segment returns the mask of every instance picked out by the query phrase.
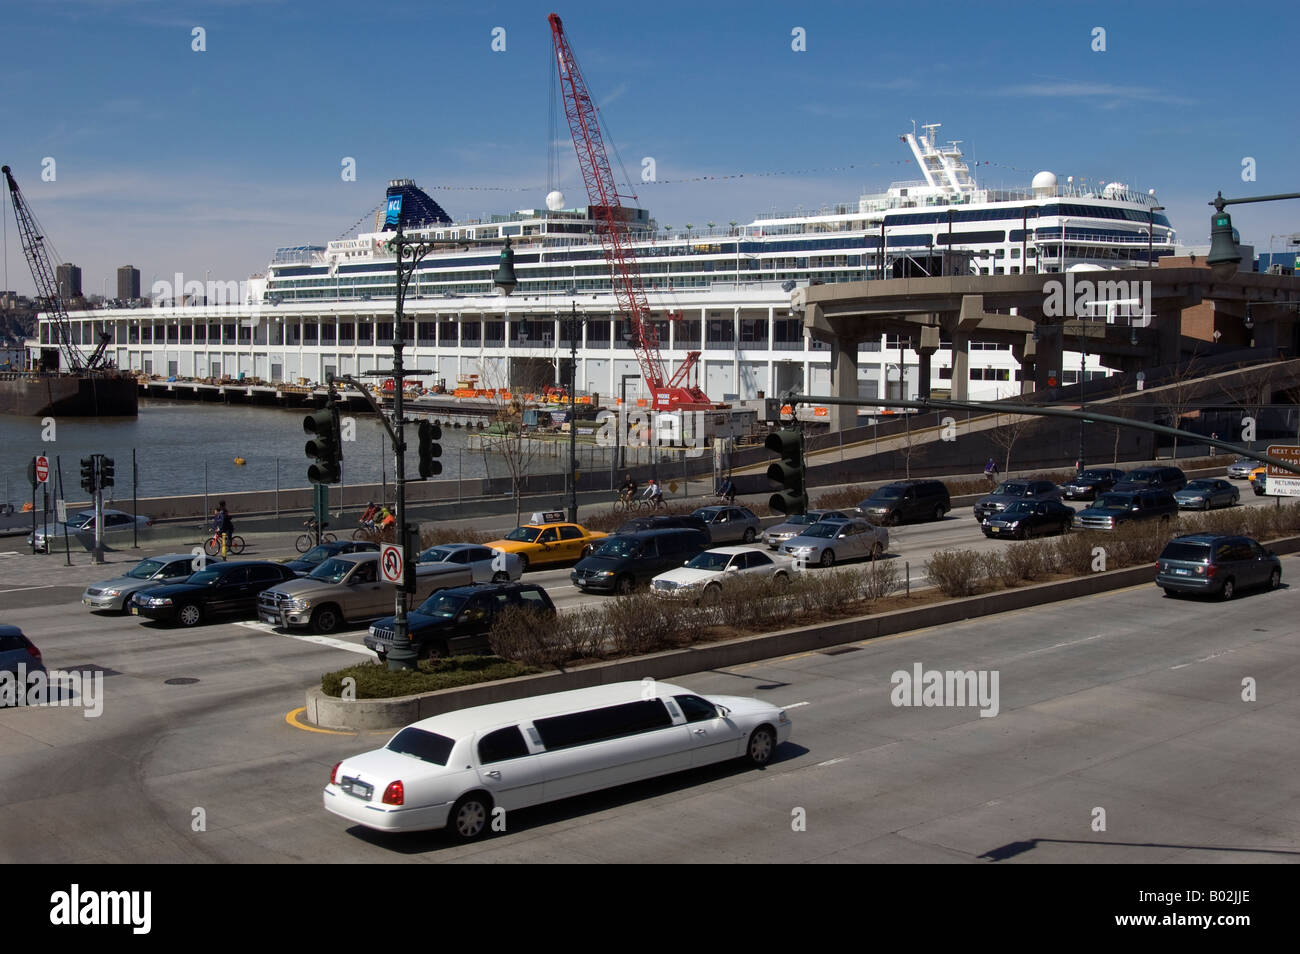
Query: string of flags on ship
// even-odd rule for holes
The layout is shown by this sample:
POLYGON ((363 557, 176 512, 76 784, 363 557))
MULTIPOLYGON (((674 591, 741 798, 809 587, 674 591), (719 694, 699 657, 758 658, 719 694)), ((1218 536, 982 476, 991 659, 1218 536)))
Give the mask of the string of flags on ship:
MULTIPOLYGON (((859 163, 802 169, 741 172, 673 178, 657 178, 636 183, 637 187, 648 187, 712 181, 836 173, 894 165, 915 164, 913 157, 883 162, 859 163)), ((438 184, 426 187, 430 191, 515 192, 542 192, 546 187, 539 185, 506 186, 438 184)), ((982 160, 969 163, 970 168, 991 167, 1032 176, 1037 171, 991 160, 982 160)), ((1104 183, 1109 180, 1099 177, 1096 181, 1104 183)), ((1087 179, 1076 177, 1081 183, 1087 179)))

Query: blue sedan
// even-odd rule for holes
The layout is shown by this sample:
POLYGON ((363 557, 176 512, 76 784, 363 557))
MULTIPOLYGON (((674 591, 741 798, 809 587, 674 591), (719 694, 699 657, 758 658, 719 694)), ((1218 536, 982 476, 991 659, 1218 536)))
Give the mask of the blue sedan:
POLYGON ((1239 503, 1240 493, 1238 488, 1223 479, 1198 479, 1189 482, 1185 487, 1173 494, 1180 509, 1191 509, 1208 510, 1213 508, 1234 506, 1239 503))

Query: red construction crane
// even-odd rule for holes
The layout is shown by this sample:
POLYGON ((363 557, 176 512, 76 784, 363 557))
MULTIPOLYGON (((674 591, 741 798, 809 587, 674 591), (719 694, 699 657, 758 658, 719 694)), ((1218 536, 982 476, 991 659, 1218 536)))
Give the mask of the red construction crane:
POLYGON ((36 288, 38 298, 56 329, 58 343, 68 370, 78 372, 102 370, 106 348, 112 339, 112 334, 102 333, 98 346, 88 359, 73 340, 70 320, 57 283, 55 270, 47 252, 44 234, 11 173, 10 167, 6 165, 0 169, 6 179, 21 237, 22 244, 36 288))
POLYGON ((700 386, 687 383, 690 373, 697 365, 701 352, 693 350, 669 378, 660 352, 658 332, 651 319, 629 226, 632 219, 622 204, 609 163, 596 112, 558 14, 552 13, 549 17, 565 111, 595 223, 596 233, 601 239, 618 305, 630 323, 636 355, 656 410, 682 409, 689 410, 709 409, 714 406, 700 386))

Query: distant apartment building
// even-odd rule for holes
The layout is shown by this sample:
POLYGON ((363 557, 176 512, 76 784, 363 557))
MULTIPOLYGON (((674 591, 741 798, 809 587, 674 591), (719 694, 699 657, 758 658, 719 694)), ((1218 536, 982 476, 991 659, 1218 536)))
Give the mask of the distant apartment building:
POLYGON ((139 269, 129 265, 124 265, 117 270, 117 299, 123 301, 134 301, 140 299, 140 278, 141 274, 139 269))
POLYGON ((82 297, 82 271, 80 267, 70 263, 64 263, 57 266, 56 275, 60 296, 65 302, 82 297))

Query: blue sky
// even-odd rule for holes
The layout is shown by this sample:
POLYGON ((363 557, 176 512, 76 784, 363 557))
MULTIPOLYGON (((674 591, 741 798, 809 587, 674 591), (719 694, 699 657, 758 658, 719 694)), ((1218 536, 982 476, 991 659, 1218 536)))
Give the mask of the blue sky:
MULTIPOLYGON (((663 224, 750 221, 759 211, 844 202, 916 174, 898 135, 920 122, 942 122, 941 137, 960 140, 984 184, 1024 186, 1038 169, 1154 189, 1186 244, 1208 243, 1209 198, 1300 191, 1300 124, 1294 120, 1294 7, 1282 4, 1138 3, 628 3, 348 2, 47 0, 6 7, 0 72, 0 160, 9 164, 61 257, 82 265, 86 293, 97 293, 119 264, 137 264, 147 289, 154 275, 240 279, 263 269, 275 247, 336 239, 381 202, 388 178, 414 177, 457 219, 543 204, 547 177, 552 54, 547 12, 560 12, 581 67, 644 206, 663 224), (641 159, 654 156, 660 181, 749 173, 723 181, 640 183, 641 159), (356 158, 357 182, 341 180, 342 158, 356 158), (195 26, 206 30, 206 52, 190 49, 195 26), (1255 159, 1256 181, 1241 181, 1243 158, 1255 159), (44 158, 56 160, 56 181, 41 181, 44 158), (505 28, 506 51, 491 50, 495 27, 505 28), (806 32, 806 52, 790 48, 795 27, 806 32), (1105 52, 1092 50, 1095 27, 1105 29, 1105 52)), ((1300 200, 1231 209, 1244 239, 1267 251, 1271 235, 1300 232, 1300 200)), ((32 289, 6 200, 8 288, 32 289)), ((561 184, 571 205, 583 195, 561 111, 561 184)))

